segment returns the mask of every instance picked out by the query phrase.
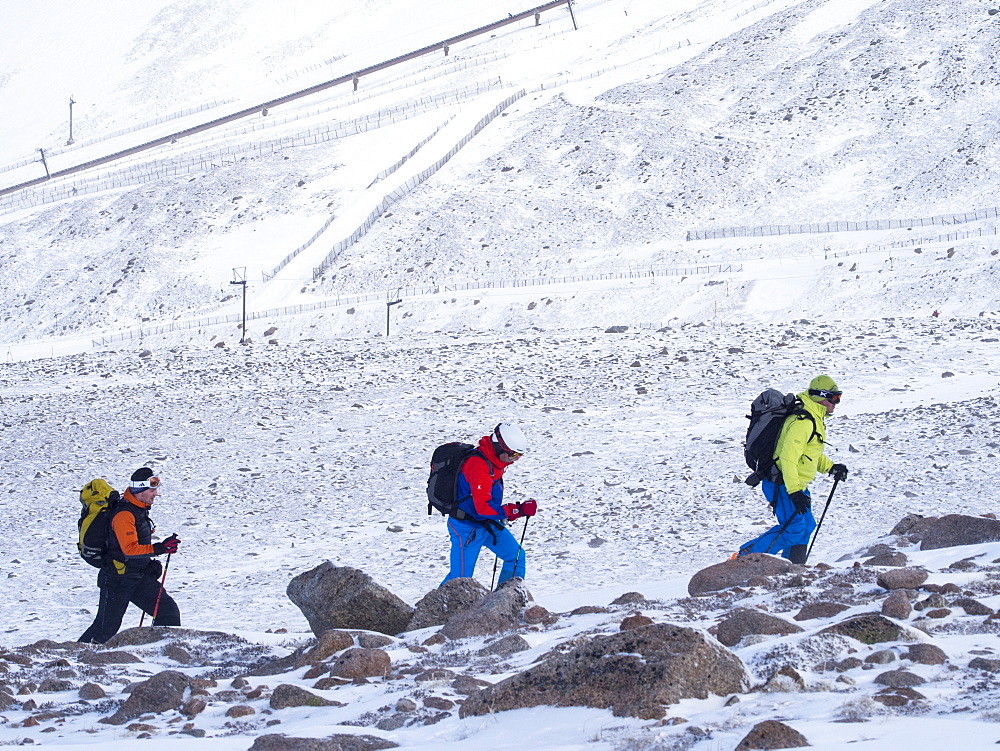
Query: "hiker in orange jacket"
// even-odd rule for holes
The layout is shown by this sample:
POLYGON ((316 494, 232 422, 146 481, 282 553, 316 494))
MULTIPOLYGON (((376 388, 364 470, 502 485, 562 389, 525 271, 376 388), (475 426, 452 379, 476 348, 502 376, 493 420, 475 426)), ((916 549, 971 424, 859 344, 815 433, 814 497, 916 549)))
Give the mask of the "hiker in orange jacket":
POLYGON ((99 607, 93 623, 80 638, 81 642, 105 643, 118 632, 130 602, 153 617, 152 626, 180 626, 180 615, 178 605, 162 586, 159 577, 163 570, 162 565, 153 557, 177 552, 180 541, 174 535, 161 542, 152 543, 154 527, 148 513, 158 493, 160 481, 147 466, 132 473, 129 487, 112 511, 108 544, 108 554, 98 576, 100 594, 99 607))

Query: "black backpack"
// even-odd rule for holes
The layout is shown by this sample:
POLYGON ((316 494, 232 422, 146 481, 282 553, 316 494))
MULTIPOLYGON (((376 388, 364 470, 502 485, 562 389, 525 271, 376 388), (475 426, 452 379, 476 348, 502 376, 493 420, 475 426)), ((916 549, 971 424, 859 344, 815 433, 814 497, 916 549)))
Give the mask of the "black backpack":
POLYGON ((80 492, 81 514, 78 523, 78 550, 81 558, 92 566, 100 568, 104 564, 108 551, 110 528, 110 519, 114 512, 114 508, 121 496, 104 479, 95 479, 85 485, 80 492))
POLYGON ((757 396, 751 404, 751 414, 746 416, 750 421, 746 436, 744 452, 747 465, 754 472, 743 481, 751 487, 756 487, 762 480, 767 479, 779 485, 782 481, 781 473, 774 460, 774 455, 779 435, 786 419, 791 416, 795 416, 799 419, 810 419, 813 423, 813 430, 815 435, 815 420, 804 407, 801 401, 793 394, 783 394, 775 389, 769 388, 757 396))
POLYGON ((428 515, 432 515, 435 508, 443 515, 452 515, 462 519, 465 515, 457 506, 457 487, 460 470, 466 459, 474 455, 485 458, 474 445, 458 442, 448 442, 436 448, 431 456, 430 474, 427 481, 428 515))

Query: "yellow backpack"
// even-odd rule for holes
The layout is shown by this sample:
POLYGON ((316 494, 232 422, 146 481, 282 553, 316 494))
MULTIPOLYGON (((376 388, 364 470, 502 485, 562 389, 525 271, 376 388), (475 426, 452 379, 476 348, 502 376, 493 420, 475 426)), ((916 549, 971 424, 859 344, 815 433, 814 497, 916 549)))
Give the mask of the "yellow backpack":
POLYGON ((81 558, 92 566, 100 568, 104 564, 107 553, 110 530, 111 510, 120 499, 119 493, 106 480, 98 478, 87 483, 80 492, 81 514, 78 523, 78 550, 81 558))

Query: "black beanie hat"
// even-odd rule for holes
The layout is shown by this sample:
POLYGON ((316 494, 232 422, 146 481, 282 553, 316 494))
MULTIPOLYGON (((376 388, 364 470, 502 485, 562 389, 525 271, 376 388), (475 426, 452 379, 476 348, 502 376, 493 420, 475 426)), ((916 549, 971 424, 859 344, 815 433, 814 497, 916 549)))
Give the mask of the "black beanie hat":
POLYGON ((134 490, 145 490, 149 488, 148 484, 144 484, 155 474, 151 468, 147 467, 142 467, 133 472, 130 479, 130 487, 134 490))

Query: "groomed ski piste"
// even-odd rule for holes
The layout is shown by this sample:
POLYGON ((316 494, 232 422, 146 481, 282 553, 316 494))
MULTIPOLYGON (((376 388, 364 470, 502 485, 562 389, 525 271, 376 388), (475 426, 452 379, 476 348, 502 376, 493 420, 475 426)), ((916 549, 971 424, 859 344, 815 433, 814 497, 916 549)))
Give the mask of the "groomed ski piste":
MULTIPOLYGON (((975 3, 815 2, 575 2, 576 32, 565 8, 360 86, 266 115, 279 123, 250 133, 233 128, 134 162, 207 158, 208 167, 104 190, 97 174, 71 198, 25 205, 0 215, 4 512, 0 525, 0 687, 15 700, 0 709, 0 743, 131 749, 141 739, 162 748, 246 749, 260 736, 372 735, 406 748, 733 749, 758 721, 780 719, 821 749, 987 747, 998 742, 995 674, 969 666, 976 657, 996 658, 996 625, 955 605, 937 619, 912 611, 906 637, 889 644, 829 643, 817 632, 855 614, 878 611, 886 593, 863 560, 881 542, 995 612, 998 542, 926 551, 888 534, 905 515, 993 514, 1000 417, 995 220, 958 218, 994 206, 999 164, 991 141, 996 81, 988 75, 1000 19, 975 3), (422 646, 435 630, 406 633, 386 646, 396 676, 320 690, 303 668, 233 686, 232 679, 260 658, 286 656, 314 640, 303 615, 284 593, 291 578, 325 561, 361 569, 412 605, 438 584, 448 568, 444 519, 427 516, 424 486, 431 449, 446 440, 474 441, 502 419, 520 424, 533 446, 507 476, 507 495, 540 503, 526 534, 527 590, 557 621, 517 628, 529 648, 511 655, 479 654, 491 638, 422 646), (670 704, 660 718, 615 717, 609 709, 539 706, 462 719, 452 680, 415 682, 416 669, 443 668, 493 684, 590 637, 615 633, 628 615, 708 630, 736 608, 758 608, 790 621, 805 603, 833 598, 851 605, 838 615, 799 623, 806 631, 733 646, 751 676, 746 692, 670 704), (689 599, 688 581, 772 523, 759 492, 745 487, 741 444, 751 399, 767 386, 794 392, 824 371, 846 392, 829 424, 829 455, 852 469, 832 500, 804 576, 724 596, 689 599), (141 465, 153 466, 165 483, 153 511, 158 536, 180 535, 167 582, 187 628, 229 636, 184 635, 188 664, 166 641, 124 649, 140 661, 98 668, 70 647, 96 611, 95 573, 74 552, 78 489, 100 475, 120 488, 141 465), (121 688, 167 669, 213 681, 196 716, 171 710, 115 726, 99 723, 125 698, 121 688), (264 143, 461 90, 461 97, 356 134, 264 152, 264 143), (901 665, 923 679, 920 699, 893 706, 874 701, 877 674, 901 665), (272 708, 277 685, 294 684, 345 707, 272 708), (781 226, 783 234, 686 240, 689 231, 781 226), (312 273, 396 188, 404 188, 316 279, 312 273), (910 644, 933 643, 947 655, 940 666, 906 660, 910 644), (868 229, 802 234, 791 226, 851 221, 868 229), (234 268, 246 277, 250 321, 242 332, 234 268), (768 681, 783 664, 798 666, 803 688, 768 681), (419 182, 499 104, 525 91, 419 182), (108 698, 80 701, 79 687, 97 682, 108 698), (897 654, 893 666, 863 660, 886 647, 897 654), (400 698, 418 709, 398 720, 400 698)), ((441 3, 440 14, 397 0, 337 12, 304 1, 278 19, 257 2, 213 5, 80 3, 36 25, 46 5, 17 3, 0 37, 0 169, 45 144, 54 167, 149 139, 149 128, 106 137, 162 115, 208 106, 155 127, 211 118, 214 107, 256 102, 486 24, 521 8, 441 3), (64 146, 68 94, 74 94, 77 150, 64 146)), ((41 167, 33 162, 0 173, 4 186, 41 167)), ((493 559, 484 553, 475 578, 489 587, 493 559)), ((832 484, 821 477, 812 488, 822 505, 832 484)))

